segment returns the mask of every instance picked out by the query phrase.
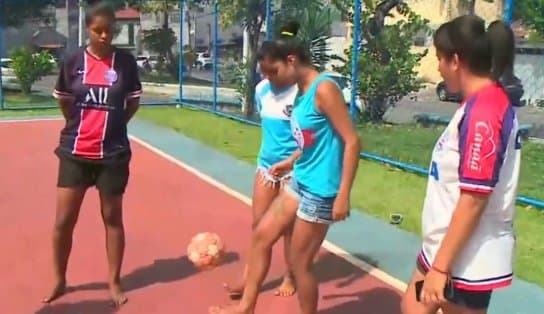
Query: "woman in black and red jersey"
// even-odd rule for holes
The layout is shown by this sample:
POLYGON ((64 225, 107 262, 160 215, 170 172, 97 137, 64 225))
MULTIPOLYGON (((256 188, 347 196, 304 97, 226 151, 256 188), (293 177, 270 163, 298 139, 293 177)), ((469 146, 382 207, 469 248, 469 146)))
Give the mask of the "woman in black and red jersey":
POLYGON ((89 41, 89 45, 66 57, 61 67, 57 83, 53 94, 59 101, 66 123, 60 134, 60 142, 55 152, 59 159, 56 219, 53 235, 54 267, 55 279, 51 292, 43 301, 47 303, 63 295, 66 289, 66 269, 72 245, 72 236, 84 196, 89 187, 95 186, 99 192, 102 216, 106 232, 106 246, 109 268, 109 285, 111 296, 115 305, 120 305, 126 302, 120 283, 120 272, 124 251, 125 242, 122 215, 123 196, 129 177, 129 163, 132 155, 127 134, 127 124, 139 108, 139 99, 142 92, 135 58, 129 53, 115 48, 112 43, 115 20, 115 12, 107 5, 99 3, 88 8, 85 17, 89 41))

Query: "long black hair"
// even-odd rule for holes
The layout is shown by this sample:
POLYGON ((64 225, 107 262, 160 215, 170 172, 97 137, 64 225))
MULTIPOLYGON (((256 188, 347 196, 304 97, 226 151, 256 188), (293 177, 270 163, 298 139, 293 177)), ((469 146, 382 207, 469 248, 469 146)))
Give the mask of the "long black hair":
POLYGON ((295 55, 301 64, 311 64, 311 55, 309 49, 304 42, 297 37, 298 32, 300 27, 299 23, 295 21, 291 21, 283 26, 275 39, 271 41, 265 41, 262 45, 257 54, 257 59, 261 60, 266 57, 276 60, 286 60, 289 55, 295 55))
POLYGON ((441 25, 434 34, 434 44, 439 54, 446 58, 451 58, 456 54, 462 62, 464 62, 472 72, 478 75, 490 75, 494 80, 498 80, 506 71, 512 71, 514 62, 515 48, 515 42, 513 33, 509 26, 502 21, 496 21, 490 24, 486 31, 485 21, 479 17, 474 15, 465 15, 456 18, 448 22, 441 25))

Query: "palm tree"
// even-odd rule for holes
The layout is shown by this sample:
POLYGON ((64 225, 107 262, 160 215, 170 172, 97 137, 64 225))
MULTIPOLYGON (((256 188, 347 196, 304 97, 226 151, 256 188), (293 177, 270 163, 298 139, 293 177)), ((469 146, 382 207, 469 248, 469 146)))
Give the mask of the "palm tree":
POLYGON ((331 27, 334 22, 340 20, 341 15, 339 10, 330 6, 325 4, 326 1, 307 0, 300 0, 296 1, 283 1, 284 6, 282 6, 281 11, 275 12, 274 17, 275 28, 278 29, 285 22, 291 20, 296 20, 300 25, 298 37, 304 42, 311 51, 312 62, 318 69, 322 70, 331 58, 329 45, 327 41, 331 36, 331 27))

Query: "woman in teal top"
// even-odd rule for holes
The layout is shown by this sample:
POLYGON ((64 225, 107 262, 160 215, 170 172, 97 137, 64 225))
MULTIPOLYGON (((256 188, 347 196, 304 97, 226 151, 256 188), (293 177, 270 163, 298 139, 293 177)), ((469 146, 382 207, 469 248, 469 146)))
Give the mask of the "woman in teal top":
POLYGON ((254 312, 259 291, 269 269, 272 247, 285 231, 292 228, 292 238, 290 246, 289 263, 297 289, 301 314, 317 314, 318 289, 316 280, 312 272, 313 261, 323 241, 331 223, 345 219, 349 214, 349 197, 359 160, 360 142, 347 110, 342 93, 333 79, 321 74, 312 66, 310 54, 303 42, 296 38, 298 23, 290 23, 283 29, 279 38, 273 41, 260 57, 261 70, 270 80, 285 81, 292 81, 298 85, 299 93, 294 105, 291 117, 291 128, 299 149, 290 157, 272 166, 269 173, 277 178, 294 169, 293 178, 260 220, 254 231, 248 262, 249 267, 245 287, 242 298, 238 304, 234 305, 210 308, 210 314, 248 314, 254 312))

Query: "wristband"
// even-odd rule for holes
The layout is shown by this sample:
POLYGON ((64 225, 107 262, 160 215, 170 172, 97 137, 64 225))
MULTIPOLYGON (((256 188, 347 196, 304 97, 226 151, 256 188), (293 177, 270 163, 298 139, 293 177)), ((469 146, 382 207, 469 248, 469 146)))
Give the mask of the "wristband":
POLYGON ((449 276, 449 272, 445 271, 442 270, 438 268, 433 265, 431 268, 433 270, 439 273, 444 275, 449 276))

